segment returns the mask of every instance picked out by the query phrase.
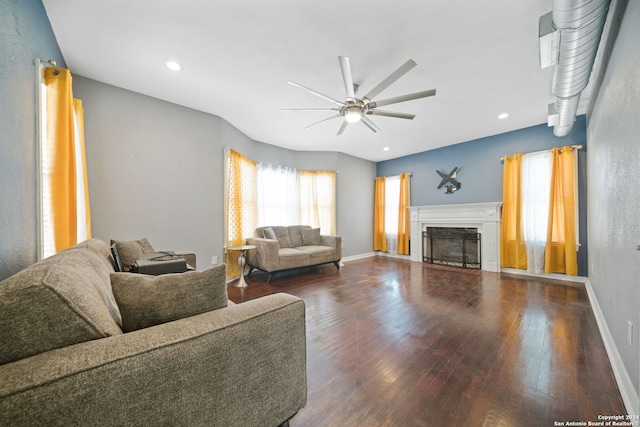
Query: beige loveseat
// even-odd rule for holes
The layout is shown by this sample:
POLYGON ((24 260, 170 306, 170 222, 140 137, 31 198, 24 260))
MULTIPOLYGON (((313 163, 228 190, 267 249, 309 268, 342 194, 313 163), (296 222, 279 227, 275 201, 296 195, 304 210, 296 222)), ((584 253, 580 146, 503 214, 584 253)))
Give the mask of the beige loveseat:
POLYGON ((247 264, 249 268, 249 273, 256 268, 269 273, 268 283, 275 272, 329 263, 334 263, 339 270, 342 253, 342 240, 341 236, 321 235, 319 228, 313 228, 307 225, 294 225, 292 226, 278 226, 260 227, 255 230, 254 237, 247 239, 247 244, 257 247, 247 252, 247 264))
POLYGON ((306 404, 306 367, 305 308, 302 300, 291 295, 275 294, 236 305, 227 300, 224 264, 204 271, 156 276, 114 272, 109 246, 101 240, 93 239, 39 262, 0 282, 0 426, 55 425, 64 426, 276 426, 284 423, 306 404))

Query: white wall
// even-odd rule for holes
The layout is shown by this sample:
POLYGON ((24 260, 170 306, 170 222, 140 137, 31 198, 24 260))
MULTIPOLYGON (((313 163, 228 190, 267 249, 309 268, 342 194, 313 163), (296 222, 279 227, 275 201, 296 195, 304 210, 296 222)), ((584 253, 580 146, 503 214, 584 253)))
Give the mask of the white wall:
POLYGON ((589 246, 589 279, 618 352, 635 390, 636 408, 639 389, 640 365, 640 341, 638 331, 640 327, 640 252, 635 249, 640 243, 640 25, 640 1, 629 1, 619 29, 587 126, 588 154, 588 224, 589 246), (633 341, 631 345, 627 341, 627 325, 629 320, 634 324, 633 341))

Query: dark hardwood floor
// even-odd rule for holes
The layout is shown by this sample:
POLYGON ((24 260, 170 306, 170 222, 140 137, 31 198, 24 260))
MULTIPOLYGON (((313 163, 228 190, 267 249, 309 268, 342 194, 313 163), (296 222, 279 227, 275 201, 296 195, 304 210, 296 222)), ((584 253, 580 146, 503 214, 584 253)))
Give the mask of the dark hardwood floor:
POLYGON ((626 412, 583 285, 529 277, 452 268, 377 256, 349 262, 339 271, 332 265, 280 273, 267 284, 267 274, 255 271, 247 277, 249 285, 245 290, 229 286, 229 298, 237 303, 277 292, 286 292, 303 298, 306 304, 308 395, 307 405, 289 423, 293 426, 555 426, 554 422, 581 421, 598 421, 598 415, 618 415, 626 412))

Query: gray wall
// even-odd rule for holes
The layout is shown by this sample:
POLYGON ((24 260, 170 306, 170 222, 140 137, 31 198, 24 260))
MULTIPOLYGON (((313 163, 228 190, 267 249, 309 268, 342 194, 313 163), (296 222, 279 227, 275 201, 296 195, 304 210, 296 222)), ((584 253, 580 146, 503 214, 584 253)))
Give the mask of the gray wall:
POLYGON ((587 229, 587 195, 586 188, 587 164, 586 123, 585 116, 579 116, 570 135, 561 139, 553 135, 552 129, 545 124, 437 149, 378 163, 377 168, 377 176, 389 176, 411 171, 411 206, 489 202, 502 201, 503 168, 500 159, 505 155, 538 151, 560 146, 580 144, 585 147, 578 152, 579 169, 578 173, 579 201, 580 216, 579 221, 581 247, 578 253, 578 261, 579 275, 586 276, 588 260, 587 229), (445 194, 445 188, 437 189, 441 179, 436 171, 448 173, 457 166, 457 178, 461 183, 461 189, 451 194, 445 194))
POLYGON ((588 210, 589 245, 590 251, 589 278, 616 346, 633 384, 637 396, 639 392, 640 341, 638 331, 640 327, 640 252, 635 249, 640 243, 640 118, 640 1, 629 1, 617 37, 588 122, 587 135, 589 143, 588 210), (634 323, 633 344, 627 342, 627 321, 634 323))
POLYGON ((93 230, 94 236, 105 240, 147 237, 157 249, 193 251, 197 254, 199 270, 210 266, 212 255, 222 262, 224 242, 224 147, 231 147, 256 161, 304 169, 340 170, 337 180, 337 232, 345 238, 344 257, 372 252, 372 219, 374 163, 338 153, 320 153, 298 152, 254 141, 220 118, 75 75, 74 80, 74 95, 82 99, 85 107, 85 133, 93 230), (363 192, 360 184, 369 183, 370 191, 363 192), (363 208, 353 209, 355 203, 361 204, 363 208))
POLYGON ((0 0, 0 280, 16 272, 37 260, 37 253, 36 130, 37 117, 36 94, 36 77, 37 67, 36 58, 56 60, 59 67, 65 65, 44 9, 39 0, 0 0))

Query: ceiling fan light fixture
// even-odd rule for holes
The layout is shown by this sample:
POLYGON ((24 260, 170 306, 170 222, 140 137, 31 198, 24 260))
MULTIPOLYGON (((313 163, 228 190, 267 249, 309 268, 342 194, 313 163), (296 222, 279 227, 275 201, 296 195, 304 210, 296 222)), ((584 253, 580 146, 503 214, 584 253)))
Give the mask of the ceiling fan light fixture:
POLYGON ((362 118, 362 112, 360 108, 358 107, 348 107, 344 113, 344 117, 347 122, 351 123, 355 123, 361 120, 362 118))

